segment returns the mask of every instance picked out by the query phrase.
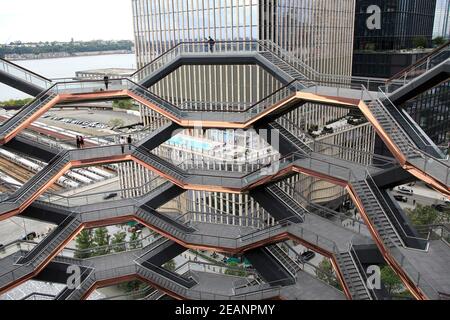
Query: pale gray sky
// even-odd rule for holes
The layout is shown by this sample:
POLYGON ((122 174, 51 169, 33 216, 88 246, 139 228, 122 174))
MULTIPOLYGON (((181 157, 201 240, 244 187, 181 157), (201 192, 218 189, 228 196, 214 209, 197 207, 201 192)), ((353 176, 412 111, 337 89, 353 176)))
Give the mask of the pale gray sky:
POLYGON ((12 41, 69 41, 72 37, 76 40, 92 40, 101 39, 106 40, 133 39, 133 30, 131 0, 0 0, 0 43, 8 43, 12 41))

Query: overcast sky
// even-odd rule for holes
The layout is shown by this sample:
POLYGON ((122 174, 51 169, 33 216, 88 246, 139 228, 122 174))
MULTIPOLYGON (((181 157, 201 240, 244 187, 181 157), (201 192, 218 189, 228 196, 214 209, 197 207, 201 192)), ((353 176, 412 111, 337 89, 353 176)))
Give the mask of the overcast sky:
POLYGON ((72 37, 76 40, 116 40, 123 39, 134 40, 133 32, 131 0, 0 0, 0 43, 7 43, 19 40, 24 42, 31 41, 69 41, 72 37))

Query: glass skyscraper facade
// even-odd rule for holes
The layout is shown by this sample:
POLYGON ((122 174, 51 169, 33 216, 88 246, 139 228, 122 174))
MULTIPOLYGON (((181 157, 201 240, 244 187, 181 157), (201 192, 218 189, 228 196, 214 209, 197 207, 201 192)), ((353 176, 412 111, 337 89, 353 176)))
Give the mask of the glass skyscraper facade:
MULTIPOLYGON (((137 63, 141 67, 180 42, 193 41, 204 41, 210 36, 218 41, 259 40, 269 40, 287 50, 318 71, 329 74, 352 75, 354 12, 356 0, 300 0, 296 1, 284 0, 146 0, 132 0, 133 8, 137 63)), ((177 104, 187 101, 236 102, 243 104, 250 104, 260 100, 281 86, 279 82, 258 66, 183 66, 151 88, 156 93, 177 104)), ((306 115, 319 119, 317 124, 325 123, 336 117, 336 112, 319 111, 317 106, 309 105, 297 111, 297 119, 303 118, 303 126, 311 123, 306 115)), ((144 123, 153 122, 160 116, 146 109, 142 109, 144 123)))
MULTIPOLYGON (((236 41, 269 40, 297 57, 319 72, 340 75, 351 75, 352 69, 355 0, 161 0, 132 0, 133 9, 137 62, 138 68, 143 66, 180 42, 204 41, 211 37, 217 41, 236 41)), ((224 108, 235 103, 247 105, 259 101, 282 86, 280 82, 258 65, 187 65, 179 68, 149 89, 177 105, 192 101, 222 103, 224 108)), ((188 205, 190 210, 200 211, 207 207, 213 207, 230 215, 266 220, 268 215, 248 195, 197 191, 188 191, 188 205)), ((348 110, 327 106, 308 104, 291 112, 288 117, 306 131, 312 126, 323 126, 328 122, 341 118, 347 114, 348 110)), ((311 200, 328 201, 344 195, 346 190, 314 178, 296 176, 297 181, 303 181, 298 189, 311 200)), ((363 141, 362 146, 365 151, 373 151, 374 130, 368 125, 352 132, 351 127, 333 136, 333 141, 344 141, 353 147, 363 141)), ((220 141, 234 136, 233 130, 207 130, 201 133, 193 129, 184 133, 203 138, 221 135, 220 141)), ((141 111, 144 124, 151 126, 167 121, 158 114, 143 107, 141 111)), ((256 140, 256 132, 247 129, 239 139, 234 139, 234 143, 241 143, 244 148, 247 141, 256 140)), ((259 148, 268 148, 262 144, 259 148)))
MULTIPOLYGON (((355 38, 355 47, 353 69, 353 75, 370 77, 389 78, 411 65, 429 53, 431 49, 419 50, 408 50, 416 47, 417 39, 421 38, 426 39, 427 48, 431 48, 431 41, 433 37, 433 22, 435 32, 437 24, 444 28, 447 6, 450 1, 432 0, 357 0, 356 5, 355 38), (368 8, 374 5, 379 6, 380 29, 368 27, 368 20, 375 14, 368 8)), ((449 98, 449 83, 446 82, 406 103, 403 107, 408 113, 436 144, 445 144, 447 133, 450 127, 450 116, 448 104, 449 98)), ((382 145, 382 141, 378 141, 377 145, 382 145)), ((381 146, 379 150, 385 150, 381 146)))
POLYGON ((450 0, 437 0, 436 5, 435 19, 434 23, 433 38, 442 37, 448 39, 450 36, 450 26, 449 22, 450 12, 450 0))
POLYGON ((372 51, 397 50, 415 48, 418 39, 423 38, 427 41, 427 46, 431 45, 435 11, 436 7, 436 0, 356 0, 356 19, 355 50, 368 50, 372 51), (373 27, 368 26, 372 18, 380 20, 379 26, 373 27))

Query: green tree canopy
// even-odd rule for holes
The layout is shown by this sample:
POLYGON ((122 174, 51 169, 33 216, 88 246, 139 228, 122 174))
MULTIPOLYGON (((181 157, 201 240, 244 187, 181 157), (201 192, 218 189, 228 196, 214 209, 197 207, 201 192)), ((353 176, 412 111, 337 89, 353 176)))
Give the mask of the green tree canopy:
POLYGON ((447 41, 446 42, 445 38, 441 37, 437 37, 433 39, 433 45, 438 47, 444 45, 447 41))
POLYGON ((319 264, 316 270, 315 269, 316 275, 319 279, 340 290, 341 290, 341 287, 339 282, 334 274, 334 271, 331 263, 329 259, 325 258, 319 263, 319 264))
POLYGON ((120 231, 113 235, 113 239, 111 240, 111 244, 114 245, 114 251, 117 252, 121 252, 126 250, 126 244, 125 246, 126 236, 127 236, 126 232, 120 231))
POLYGON ((113 118, 109 121, 109 125, 114 128, 120 127, 124 126, 125 123, 123 119, 119 118, 113 118))
POLYGON ((406 211, 411 221, 415 226, 419 226, 430 225, 436 223, 436 221, 439 215, 439 212, 433 208, 429 206, 423 206, 419 204, 416 208, 412 210, 410 209, 406 209, 406 211))
MULTIPOLYGON (((109 244, 110 237, 107 228, 103 227, 95 229, 93 239, 94 242, 96 247, 101 247, 108 246, 109 244)), ((108 254, 110 250, 107 248, 101 248, 97 249, 95 254, 98 255, 103 255, 108 254)))
POLYGON ((239 267, 239 263, 233 261, 228 263, 228 267, 232 267, 225 270, 225 274, 228 275, 235 276, 244 277, 247 275, 247 271, 246 273, 245 269, 239 267))
POLYGON ((137 242, 139 239, 139 234, 137 232, 133 232, 130 237, 130 247, 131 249, 135 249, 141 247, 142 245, 141 243, 137 242))
POLYGON ((403 284, 401 280, 397 274, 393 271, 391 267, 387 266, 385 266, 381 268, 381 280, 382 282, 385 286, 390 296, 391 295, 397 293, 399 293, 403 288, 403 284))
POLYGON ((174 260, 172 260, 174 259, 170 260, 163 265, 164 268, 170 271, 175 271, 176 267, 176 264, 174 260))
POLYGON ((84 251, 93 247, 93 242, 92 233, 90 229, 85 229, 80 232, 80 233, 76 238, 75 243, 76 241, 76 247, 77 251, 75 253, 75 258, 84 259, 88 258, 90 257, 90 253, 84 251))
POLYGON ((424 36, 418 36, 413 39, 413 44, 414 48, 424 48, 428 47, 428 42, 426 37, 424 36))

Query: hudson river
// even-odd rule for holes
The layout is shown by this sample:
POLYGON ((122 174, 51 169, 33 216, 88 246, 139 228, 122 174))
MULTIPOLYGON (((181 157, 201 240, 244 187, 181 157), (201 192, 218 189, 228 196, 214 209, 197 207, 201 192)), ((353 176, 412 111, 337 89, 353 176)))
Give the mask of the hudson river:
MULTIPOLYGON (((114 54, 112 55, 86 56, 50 59, 12 61, 16 64, 24 67, 32 71, 51 79, 54 78, 71 78, 75 76, 75 72, 78 71, 106 68, 136 68, 136 60, 134 54, 114 54)), ((28 98, 29 96, 21 92, 4 85, 0 83, 0 101, 12 99, 28 98)))

